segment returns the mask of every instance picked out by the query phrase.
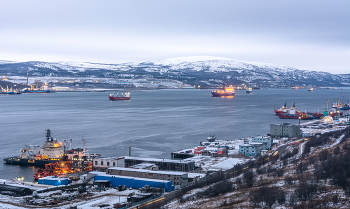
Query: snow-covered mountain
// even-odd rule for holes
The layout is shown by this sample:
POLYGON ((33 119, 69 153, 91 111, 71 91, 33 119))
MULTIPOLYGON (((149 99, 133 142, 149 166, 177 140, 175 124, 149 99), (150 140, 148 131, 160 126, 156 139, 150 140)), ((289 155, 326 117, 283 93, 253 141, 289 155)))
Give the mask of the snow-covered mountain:
POLYGON ((207 56, 192 56, 175 58, 156 61, 136 62, 115 64, 91 63, 87 62, 41 62, 37 61, 25 62, 0 61, 0 73, 8 75, 24 76, 28 70, 30 76, 80 77, 97 77, 120 78, 127 76, 131 78, 137 78, 151 75, 155 78, 163 78, 179 80, 192 85, 198 84, 212 86, 216 86, 219 84, 240 84, 245 83, 262 86, 281 86, 304 85, 329 86, 350 86, 349 75, 336 75, 329 73, 317 71, 309 71, 301 70, 291 67, 272 64, 253 62, 239 61, 226 58, 207 56))

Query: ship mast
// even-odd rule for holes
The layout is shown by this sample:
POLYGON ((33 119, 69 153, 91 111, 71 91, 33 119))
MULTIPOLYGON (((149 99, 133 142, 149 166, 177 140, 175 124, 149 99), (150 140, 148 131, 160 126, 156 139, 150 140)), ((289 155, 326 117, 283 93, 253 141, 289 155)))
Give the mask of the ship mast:
POLYGON ((28 70, 26 70, 27 83, 28 86, 28 70))
POLYGON ((89 157, 90 157, 90 149, 89 151, 86 147, 86 141, 82 136, 83 146, 83 154, 89 157))
POLYGON ((47 141, 52 141, 51 133, 50 129, 47 129, 46 132, 46 137, 47 141))

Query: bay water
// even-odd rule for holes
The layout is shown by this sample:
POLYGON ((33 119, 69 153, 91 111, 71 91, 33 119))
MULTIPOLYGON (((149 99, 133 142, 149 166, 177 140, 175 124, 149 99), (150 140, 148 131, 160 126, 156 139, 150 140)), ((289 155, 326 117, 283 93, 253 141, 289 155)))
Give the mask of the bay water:
MULTIPOLYGON (((274 108, 279 108, 286 102, 289 108, 295 103, 297 109, 310 112, 323 111, 329 102, 329 107, 338 98, 344 102, 350 99, 350 88, 341 89, 315 89, 314 93, 304 89, 265 89, 253 90, 253 94, 248 94, 243 90, 236 90, 236 96, 230 98, 212 97, 209 89, 173 89, 151 90, 131 90, 131 100, 121 101, 108 101, 109 92, 62 92, 42 94, 0 95, 0 159, 20 155, 20 149, 27 145, 42 145, 45 141, 46 129, 50 129, 53 137, 62 142, 72 139, 75 148, 83 147, 82 139, 86 139, 86 147, 93 153, 99 153, 103 156, 110 157, 116 157, 128 155, 131 146, 131 156, 154 158, 170 158, 172 152, 196 146, 213 133, 218 139, 229 140, 259 135, 269 134, 270 124, 289 122, 293 124, 298 124, 300 120, 286 119, 279 119, 273 112, 274 108)), ((0 163, 0 179, 11 179, 20 175, 25 177, 26 181, 31 181, 33 175, 37 168, 30 166, 7 165, 0 163)))

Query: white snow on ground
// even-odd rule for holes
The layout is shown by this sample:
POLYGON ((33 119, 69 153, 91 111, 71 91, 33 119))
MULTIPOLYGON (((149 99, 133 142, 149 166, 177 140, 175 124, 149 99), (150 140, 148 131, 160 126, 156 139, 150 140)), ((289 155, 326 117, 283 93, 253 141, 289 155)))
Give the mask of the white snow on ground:
MULTIPOLYGON (((88 196, 84 198, 73 199, 71 202, 64 201, 65 205, 54 206, 40 207, 37 208, 44 208, 42 209, 51 208, 61 209, 64 208, 68 208, 72 205, 76 205, 78 208, 89 209, 99 209, 101 204, 107 204, 111 205, 119 203, 127 203, 127 196, 131 193, 135 192, 137 194, 139 190, 128 190, 120 191, 111 188, 104 191, 96 191, 92 192, 93 196, 92 197, 88 196)), ((24 209, 28 208, 24 203, 23 206, 19 206, 23 200, 23 197, 16 197, 5 195, 0 195, 0 209, 24 209)), ((39 200, 47 199, 51 196, 60 192, 60 196, 71 196, 73 193, 66 193, 59 190, 55 190, 57 191, 47 192, 42 194, 40 193, 37 195, 40 197, 39 200)), ((15 181, 11 181, 0 179, 0 183, 3 184, 3 183, 16 186, 24 186, 25 184, 15 181)), ((35 184, 29 187, 34 190, 39 190, 43 189, 42 186, 50 187, 54 187, 56 186, 51 186, 35 184)), ((26 197, 32 197, 31 196, 26 197)))
POLYGON ((232 59, 219 57, 209 56, 191 56, 187 57, 181 57, 165 59, 154 63, 159 64, 167 65, 172 64, 178 64, 186 62, 198 62, 205 61, 218 60, 235 61, 232 59))
POLYGON ((299 148, 299 151, 297 155, 297 158, 301 158, 302 154, 304 151, 305 146, 306 142, 305 142, 301 144, 299 148))
POLYGON ((235 166, 237 164, 242 163, 246 160, 243 158, 222 158, 218 163, 211 166, 209 167, 212 168, 217 169, 221 169, 226 170, 231 168, 235 166))
POLYGON ((209 171, 222 170, 226 170, 231 168, 240 163, 244 163, 247 159, 243 158, 238 158, 222 157, 218 157, 204 156, 198 155, 191 158, 189 159, 193 161, 194 161, 197 166, 201 166, 202 167, 202 171, 209 171))
POLYGON ((345 136, 344 134, 338 138, 330 147, 332 147, 338 145, 342 140, 345 136))

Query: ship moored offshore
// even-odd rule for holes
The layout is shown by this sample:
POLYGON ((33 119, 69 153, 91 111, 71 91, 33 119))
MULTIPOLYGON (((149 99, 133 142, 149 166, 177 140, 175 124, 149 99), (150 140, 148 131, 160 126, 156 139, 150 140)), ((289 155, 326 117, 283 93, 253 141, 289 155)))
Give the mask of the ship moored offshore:
POLYGON ((23 93, 49 93, 52 91, 48 88, 50 87, 45 83, 40 87, 39 88, 38 83, 36 80, 34 85, 33 86, 32 84, 30 88, 25 88, 23 91, 23 93))
POLYGON ((130 92, 124 92, 126 93, 122 93, 121 95, 118 95, 118 92, 116 95, 112 93, 109 95, 109 97, 110 101, 119 100, 130 100, 131 96, 130 97, 130 92))
POLYGON ((7 94, 11 95, 16 94, 21 94, 21 92, 17 89, 9 88, 7 85, 7 88, 2 88, 4 87, 0 86, 1 88, 0 94, 7 94))
POLYGON ((212 93, 211 91, 213 97, 219 97, 234 96, 235 94, 234 88, 231 84, 229 87, 226 87, 222 90, 217 89, 212 91, 212 93))

